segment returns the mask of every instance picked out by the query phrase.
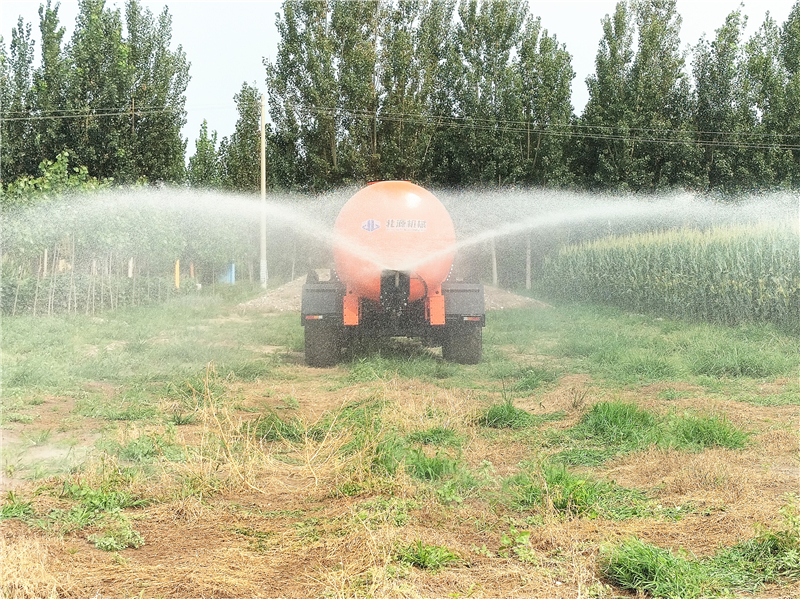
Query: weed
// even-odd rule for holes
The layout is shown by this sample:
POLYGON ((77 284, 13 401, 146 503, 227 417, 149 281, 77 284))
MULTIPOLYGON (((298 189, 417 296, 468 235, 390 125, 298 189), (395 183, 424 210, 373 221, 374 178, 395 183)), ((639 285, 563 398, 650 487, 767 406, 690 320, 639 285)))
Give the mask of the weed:
POLYGON ((524 510, 535 508, 545 511, 552 511, 568 517, 576 516, 595 517, 601 515, 607 518, 616 520, 653 515, 654 511, 650 506, 650 502, 642 492, 625 488, 615 484, 573 474, 562 465, 544 461, 540 465, 531 467, 525 472, 509 478, 504 485, 510 497, 511 503, 514 507, 524 510))
POLYGON ((220 375, 224 378, 230 377, 233 380, 252 382, 263 379, 268 379, 274 377, 275 373, 275 369, 274 365, 271 361, 259 360, 248 360, 242 362, 220 367, 220 375))
POLYGON ((176 426, 180 426, 189 425, 194 423, 196 417, 196 413, 185 413, 177 411, 173 411, 170 417, 169 421, 176 426))
POLYGON ((460 446, 462 438, 453 429, 442 426, 437 426, 415 432, 406 436, 407 440, 414 443, 419 443, 428 445, 445 446, 460 446))
POLYGON ((515 392, 522 393, 528 395, 533 391, 545 383, 550 383, 556 381, 558 377, 556 372, 552 370, 536 367, 529 367, 517 373, 516 379, 510 388, 515 392))
POLYGON ((0 519, 5 519, 12 518, 23 519, 34 514, 34 510, 31 503, 24 501, 17 496, 13 491, 9 491, 6 495, 5 500, 0 511, 0 519))
POLYGON ((669 401, 685 398, 691 395, 689 392, 677 390, 671 387, 664 389, 658 394, 658 399, 663 399, 669 401))
POLYGON ((104 551, 120 551, 130 547, 133 548, 138 548, 144 545, 144 539, 140 533, 132 529, 129 524, 125 522, 104 531, 100 534, 91 535, 87 538, 94 543, 95 547, 104 551))
POLYGON ((533 426, 536 420, 531 414, 524 410, 514 406, 512 399, 507 399, 501 403, 490 406, 482 416, 478 420, 478 424, 486 427, 502 429, 506 428, 511 429, 518 429, 533 426))
POLYGON ((251 435, 258 439, 265 441, 286 441, 293 442, 300 441, 306 436, 306 428, 298 418, 293 418, 286 420, 281 419, 271 408, 266 414, 244 425, 246 434, 251 435))
POLYGON ((429 545, 419 540, 405 546, 399 545, 395 547, 393 554, 394 560, 400 563, 428 570, 437 571, 448 566, 459 563, 463 561, 458 555, 446 547, 434 545, 429 545))
POLYGON ((573 410, 579 410, 583 408, 589 392, 589 388, 583 387, 571 386, 568 391, 570 399, 570 404, 573 410))
POLYGON ((578 426, 571 430, 575 438, 591 439, 607 445, 623 445, 632 449, 641 447, 649 441, 656 424, 655 416, 633 404, 614 401, 616 402, 600 402, 593 405, 590 411, 583 416, 578 426))
POLYGON ((460 465, 459 461, 452 458, 443 453, 439 452, 434 456, 428 456, 421 450, 415 449, 411 449, 406 452, 404 457, 406 470, 415 478, 422 480, 429 481, 439 480, 448 476, 451 476, 459 470, 460 465))
POLYGON ((501 537, 500 549, 498 551, 498 556, 507 558, 513 557, 524 563, 533 563, 537 562, 535 553, 530 544, 530 531, 521 531, 511 526, 508 533, 503 533, 501 537))
POLYGON ((239 527, 232 529, 235 533, 249 538, 248 547, 252 552, 263 553, 273 546, 275 542, 274 538, 275 534, 273 531, 263 531, 245 527, 239 527))
POLYGON ((13 423, 30 424, 35 420, 35 416, 30 414, 14 412, 4 414, 3 421, 13 423))
POLYGON ((134 496, 127 492, 104 488, 95 489, 87 486, 65 482, 61 494, 62 497, 77 500, 90 511, 98 512, 103 511, 109 512, 131 507, 142 507, 147 505, 148 501, 134 496))
POLYGON ((723 549, 706 559, 689 559, 685 553, 677 555, 634 538, 630 538, 614 548, 604 550, 600 562, 602 571, 614 583, 624 588, 647 593, 654 597, 670 598, 674 597, 691 598, 729 596, 731 590, 754 592, 761 584, 800 579, 800 516, 797 512, 797 496, 789 496, 789 501, 781 510, 785 525, 778 530, 764 530, 754 538, 723 549))
POLYGON ((372 530, 382 525, 390 524, 396 527, 401 527, 406 525, 410 521, 411 517, 409 511, 418 507, 415 501, 394 498, 388 499, 378 497, 359 504, 355 507, 354 515, 356 519, 372 530))
POLYGON ((724 416, 697 416, 688 414, 671 419, 668 423, 663 443, 671 446, 693 450, 701 450, 707 447, 723 447, 731 449, 741 449, 747 444, 749 434, 733 426, 724 416))
POLYGON ((613 583, 623 588, 646 593, 652 597, 669 599, 674 598, 693 599, 711 595, 717 595, 720 590, 716 581, 710 580, 697 562, 689 561, 683 556, 677 556, 668 550, 659 548, 631 537, 613 549, 601 555, 600 566, 606 577, 613 583))

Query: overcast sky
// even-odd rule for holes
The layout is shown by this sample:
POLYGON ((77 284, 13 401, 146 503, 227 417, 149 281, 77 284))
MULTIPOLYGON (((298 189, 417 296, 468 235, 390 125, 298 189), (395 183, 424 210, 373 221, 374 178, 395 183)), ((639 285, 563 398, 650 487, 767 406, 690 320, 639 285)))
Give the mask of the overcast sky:
MULTIPOLYGON (((183 133, 188 140, 187 156, 192 154, 202 121, 206 118, 210 130, 217 130, 220 138, 232 134, 237 117, 233 96, 246 80, 264 91, 265 72, 261 58, 274 59, 278 41, 274 14, 279 11, 281 2, 268 0, 236 1, 162 0, 141 2, 156 15, 167 5, 173 18, 173 43, 182 45, 191 64, 191 79, 186 93, 188 118, 183 133)), ((576 113, 580 113, 588 99, 585 80, 594 70, 594 60, 602 33, 601 19, 614 11, 616 0, 529 0, 530 13, 541 17, 543 27, 554 33, 572 55, 576 76, 573 82, 573 103, 576 113)), ((683 47, 694 46, 704 33, 709 38, 722 25, 726 16, 741 4, 740 0, 678 0, 677 9, 683 20, 681 38, 683 47)), ((33 24, 37 60, 39 55, 38 9, 40 0, 0 1, 0 32, 8 49, 12 29, 20 16, 33 24)), ((784 22, 796 0, 746 0, 743 11, 749 18, 746 33, 748 37, 761 25, 767 11, 780 25, 784 22)), ((60 21, 67 29, 65 40, 70 39, 78 9, 77 1, 63 0, 59 12, 60 21)), ((106 0, 106 6, 124 6, 124 0, 106 0)))

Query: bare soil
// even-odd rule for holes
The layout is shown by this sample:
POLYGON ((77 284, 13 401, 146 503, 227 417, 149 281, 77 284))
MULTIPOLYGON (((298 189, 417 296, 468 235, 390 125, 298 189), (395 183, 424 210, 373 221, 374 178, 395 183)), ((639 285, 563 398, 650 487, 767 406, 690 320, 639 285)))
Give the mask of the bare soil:
MULTIPOLYGON (((265 312, 273 312, 300 311, 301 293, 307 277, 303 275, 288 283, 267 292, 262 296, 241 304, 239 308, 243 311, 255 310, 265 312)), ((531 307, 549 307, 546 303, 506 291, 497 287, 484 285, 486 311, 531 307)), ((319 269, 318 274, 321 280, 328 280, 330 276, 330 271, 326 269, 319 269)))

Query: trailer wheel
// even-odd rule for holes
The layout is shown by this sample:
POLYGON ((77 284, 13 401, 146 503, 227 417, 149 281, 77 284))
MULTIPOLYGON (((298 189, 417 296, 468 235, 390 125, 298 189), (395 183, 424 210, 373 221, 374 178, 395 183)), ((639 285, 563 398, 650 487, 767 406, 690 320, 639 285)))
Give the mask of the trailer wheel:
POLYGON ((337 327, 326 324, 311 322, 307 322, 304 328, 305 350, 305 361, 308 366, 324 368, 333 366, 337 363, 339 356, 340 345, 341 347, 339 332, 337 327))
POLYGON ((460 324, 456 325, 449 325, 445 331, 442 343, 442 354, 444 359, 453 362, 461 364, 478 364, 482 356, 482 327, 478 324, 460 324))

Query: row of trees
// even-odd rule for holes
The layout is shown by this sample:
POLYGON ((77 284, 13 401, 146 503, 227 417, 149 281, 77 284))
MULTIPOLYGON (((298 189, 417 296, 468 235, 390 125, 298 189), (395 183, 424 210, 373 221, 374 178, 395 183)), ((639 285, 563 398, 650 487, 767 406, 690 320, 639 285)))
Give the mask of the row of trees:
MULTIPOLYGON (((315 0, 286 0, 276 21, 280 39, 275 62, 264 61, 271 123, 267 131, 270 186, 283 189, 316 190, 373 179, 400 178, 441 185, 531 185, 644 190, 678 187, 729 191, 798 186, 800 175, 800 1, 783 25, 768 17, 748 39, 745 35, 746 18, 738 10, 730 14, 711 39, 701 39, 687 56, 679 42, 681 19, 674 0, 622 0, 604 21, 594 74, 587 79, 590 100, 579 117, 570 102, 574 73, 569 52, 530 11, 526 0, 315 0)), ((245 84, 235 98, 240 116, 233 134, 221 140, 203 124, 194 154, 184 168, 184 142, 180 139, 188 64, 181 48, 170 50, 170 17, 166 10, 156 19, 135 0, 127 0, 124 37, 120 12, 104 8, 103 0, 83 0, 73 40, 63 48, 56 7, 41 7, 42 65, 34 71, 30 27, 21 23, 13 30, 9 57, 3 52, 3 182, 35 172, 38 161, 66 149, 95 176, 130 181, 140 177, 245 191, 258 190, 259 93, 255 85, 245 84), (100 116, 111 108, 119 114, 100 116)))
MULTIPOLYGON (((680 46, 681 19, 674 0, 622 0, 604 21, 594 74, 588 78, 589 100, 581 117, 574 115, 570 99, 574 75, 568 50, 530 13, 526 1, 437 0, 350 2, 343 0, 312 2, 287 0, 276 22, 281 38, 275 63, 265 62, 270 109, 269 153, 271 185, 294 189, 320 189, 363 180, 398 178, 443 185, 510 184, 644 190, 677 187, 731 191, 798 186, 800 174, 800 2, 781 26, 768 17, 748 40, 745 36, 746 19, 739 10, 732 12, 711 39, 702 38, 687 56, 680 46)), ((245 85, 237 97, 241 118, 235 136, 218 146, 204 128, 189 175, 194 182, 243 189, 257 189, 258 164, 250 158, 257 147, 258 96, 254 86, 245 85)))
POLYGON ((0 43, 2 121, 0 127, 2 138, 2 181, 6 185, 23 176, 37 176, 42 160, 52 160, 66 148, 72 156, 73 162, 87 167, 92 176, 128 183, 144 178, 149 180, 178 181, 184 177, 185 140, 180 135, 185 121, 185 92, 189 79, 189 64, 181 47, 173 50, 171 17, 166 9, 156 17, 136 0, 128 0, 124 11, 106 8, 103 0, 82 0, 71 41, 64 43, 65 28, 60 25, 58 15, 59 5, 40 5, 40 58, 38 67, 34 68, 35 48, 30 25, 21 19, 12 31, 9 51, 0 43))

